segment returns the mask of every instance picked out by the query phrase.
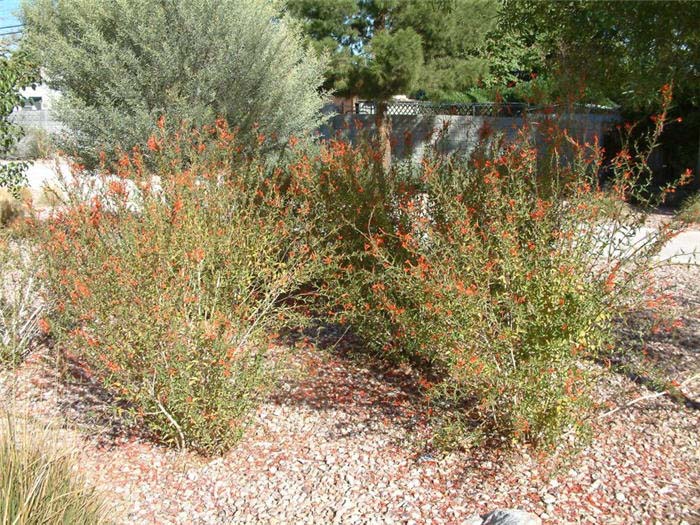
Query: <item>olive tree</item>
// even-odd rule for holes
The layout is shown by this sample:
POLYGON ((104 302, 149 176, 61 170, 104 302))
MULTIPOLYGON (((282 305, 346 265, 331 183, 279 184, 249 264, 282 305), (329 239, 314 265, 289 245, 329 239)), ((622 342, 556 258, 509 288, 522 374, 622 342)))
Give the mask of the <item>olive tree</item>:
POLYGON ((281 2, 269 0, 25 0, 21 16, 26 27, 22 46, 38 60, 50 85, 64 94, 56 108, 56 115, 69 129, 69 142, 85 161, 94 161, 100 151, 110 152, 146 142, 160 116, 167 115, 170 123, 189 122, 196 126, 222 116, 234 127, 283 140, 291 134, 302 134, 318 125, 324 96, 320 89, 325 65, 315 52, 303 45, 300 29, 284 12, 281 2))

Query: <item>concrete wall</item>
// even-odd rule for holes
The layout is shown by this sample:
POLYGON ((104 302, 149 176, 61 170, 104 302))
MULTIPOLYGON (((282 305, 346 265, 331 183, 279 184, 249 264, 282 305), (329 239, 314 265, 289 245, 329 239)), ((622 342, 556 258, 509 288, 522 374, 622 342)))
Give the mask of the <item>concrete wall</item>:
MULTIPOLYGON (((420 160, 427 148, 436 145, 442 151, 449 153, 470 153, 479 140, 481 130, 487 127, 496 132, 501 132, 508 136, 515 136, 524 123, 523 117, 456 116, 452 115, 422 116, 395 115, 390 117, 392 124, 392 152, 395 158, 420 160)), ((531 113, 526 118, 535 130, 547 124, 548 119, 556 120, 561 127, 566 128, 570 135, 581 141, 593 141, 596 136, 602 144, 603 134, 615 123, 619 121, 619 115, 608 113, 545 115, 541 113, 531 113)), ((321 136, 327 138, 342 136, 355 141, 360 133, 367 132, 371 135, 375 130, 374 115, 335 115, 320 131, 321 136)))

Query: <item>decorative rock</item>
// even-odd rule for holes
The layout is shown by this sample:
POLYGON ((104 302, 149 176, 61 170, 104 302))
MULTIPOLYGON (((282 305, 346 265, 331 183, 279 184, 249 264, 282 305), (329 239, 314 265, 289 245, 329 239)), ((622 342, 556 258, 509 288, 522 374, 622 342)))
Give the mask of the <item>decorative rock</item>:
POLYGON ((488 513, 484 518, 482 525, 542 525, 541 519, 536 515, 521 510, 513 509, 500 509, 488 513))
POLYGON ((542 495, 542 501, 546 504, 552 504, 556 502, 556 497, 549 493, 546 493, 542 495))
POLYGON ((483 518, 478 515, 474 515, 469 517, 463 523, 463 525, 482 525, 483 523, 483 518))

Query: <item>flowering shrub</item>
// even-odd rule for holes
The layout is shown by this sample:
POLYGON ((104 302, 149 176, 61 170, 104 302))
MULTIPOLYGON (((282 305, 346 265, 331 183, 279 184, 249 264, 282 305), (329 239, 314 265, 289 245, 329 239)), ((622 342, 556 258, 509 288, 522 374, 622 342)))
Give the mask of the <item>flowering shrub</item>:
POLYGON ((135 150, 122 156, 116 167, 103 166, 98 174, 75 173, 75 183, 67 188, 68 201, 50 217, 42 240, 46 258, 46 277, 57 303, 53 330, 69 357, 77 359, 118 397, 129 404, 131 413, 164 441, 210 453, 224 452, 240 435, 248 412, 271 377, 273 364, 265 355, 271 337, 295 315, 294 294, 313 279, 323 254, 316 251, 322 239, 310 237, 305 218, 312 210, 290 204, 280 188, 295 185, 304 174, 288 165, 269 168, 263 158, 245 152, 231 130, 220 120, 214 127, 150 137, 147 151, 135 150))
MULTIPOLYGON (((308 179, 303 198, 318 210, 316 230, 322 235, 326 232, 333 231, 333 239, 328 239, 336 256, 334 261, 343 263, 337 270, 343 274, 359 268, 369 269, 378 263, 374 258, 366 256, 367 237, 373 238, 385 231, 395 229, 401 217, 397 209, 396 197, 399 193, 406 194, 414 191, 414 185, 411 181, 410 173, 399 173, 395 170, 384 172, 380 150, 373 141, 361 139, 356 146, 342 140, 330 140, 322 146, 319 153, 308 159, 304 157, 311 175, 308 179)), ((389 248, 392 253, 401 251, 401 244, 397 240, 389 248)))
MULTIPOLYGON (((618 205, 632 199, 645 206, 675 190, 669 185, 656 198, 646 183, 650 174, 637 150, 624 149, 613 161, 610 189, 603 189, 598 179, 604 153, 597 144, 580 144, 546 120, 538 133, 527 127, 513 140, 486 135, 470 159, 429 153, 420 166, 383 171, 379 153, 368 142, 353 146, 337 139, 315 148, 298 146, 295 140, 276 163, 261 155, 266 136, 257 136, 257 147, 241 143, 221 120, 213 126, 150 137, 145 152, 135 149, 96 175, 78 173, 67 191, 68 200, 41 229, 47 280, 57 303, 51 327, 45 319, 41 330, 53 330, 63 348, 129 406, 130 412, 163 440, 207 452, 226 451, 241 433, 246 415, 271 377, 272 362, 265 350, 279 328, 314 314, 345 324, 363 339, 367 348, 389 359, 411 362, 423 371, 425 388, 452 441, 485 434, 551 445, 564 433, 583 430, 591 404, 589 362, 614 345, 614 327, 626 312, 653 294, 646 278, 662 245, 683 227, 678 220, 651 234, 642 231, 644 209, 618 205)), ((648 138, 653 148, 659 129, 648 138)))
POLYGON ((419 183, 411 188, 397 185, 393 195, 384 199, 396 205, 389 224, 376 224, 370 214, 361 253, 345 254, 352 266, 339 274, 329 288, 336 292, 337 317, 351 326, 372 349, 394 359, 406 359, 421 365, 426 375, 425 386, 454 439, 486 433, 521 441, 552 444, 565 432, 583 430, 591 401, 589 395, 590 368, 584 361, 614 343, 615 321, 648 296, 646 277, 661 246, 682 227, 675 222, 650 235, 641 235, 644 212, 607 213, 610 199, 628 200, 637 188, 645 189, 646 173, 627 149, 614 160, 615 175, 611 192, 601 190, 598 179, 603 154, 597 144, 580 144, 552 126, 551 133, 539 137, 527 127, 512 142, 489 136, 470 159, 432 155, 423 160, 419 183))

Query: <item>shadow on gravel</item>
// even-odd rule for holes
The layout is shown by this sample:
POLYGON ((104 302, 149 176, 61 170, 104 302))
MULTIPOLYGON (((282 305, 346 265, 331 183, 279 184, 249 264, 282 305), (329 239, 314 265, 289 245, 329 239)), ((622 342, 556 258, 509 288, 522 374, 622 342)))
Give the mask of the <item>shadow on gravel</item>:
POLYGON ((57 371, 55 380, 59 386, 59 397, 56 402, 61 413, 68 421, 79 426, 97 441, 97 445, 101 447, 108 447, 115 446, 120 439, 139 437, 152 440, 151 436, 136 428, 124 418, 119 416, 119 412, 125 412, 129 407, 124 403, 118 402, 111 394, 92 378, 81 363, 75 359, 63 356, 59 371, 57 371))
POLYGON ((337 327, 329 326, 307 331, 284 334, 280 343, 293 349, 295 364, 301 373, 282 379, 280 387, 268 399, 279 405, 302 405, 319 411, 340 410, 352 416, 352 423, 337 423, 338 437, 347 437, 374 429, 378 431, 381 424, 390 423, 412 433, 428 424, 428 404, 419 374, 406 365, 395 365, 369 356, 360 350, 360 342, 350 334, 337 327))
MULTIPOLYGON (((651 330, 654 320, 652 312, 647 310, 634 313, 619 327, 618 334, 621 344, 612 352, 599 358, 597 362, 626 377, 637 384, 658 393, 667 391, 670 398, 690 409, 700 410, 700 401, 691 397, 674 386, 674 381, 697 372, 700 368, 700 317, 684 315, 679 318, 682 322, 679 326, 668 329, 662 329, 655 332, 651 330)), ((687 311, 693 302, 685 300, 683 306, 687 311)))

